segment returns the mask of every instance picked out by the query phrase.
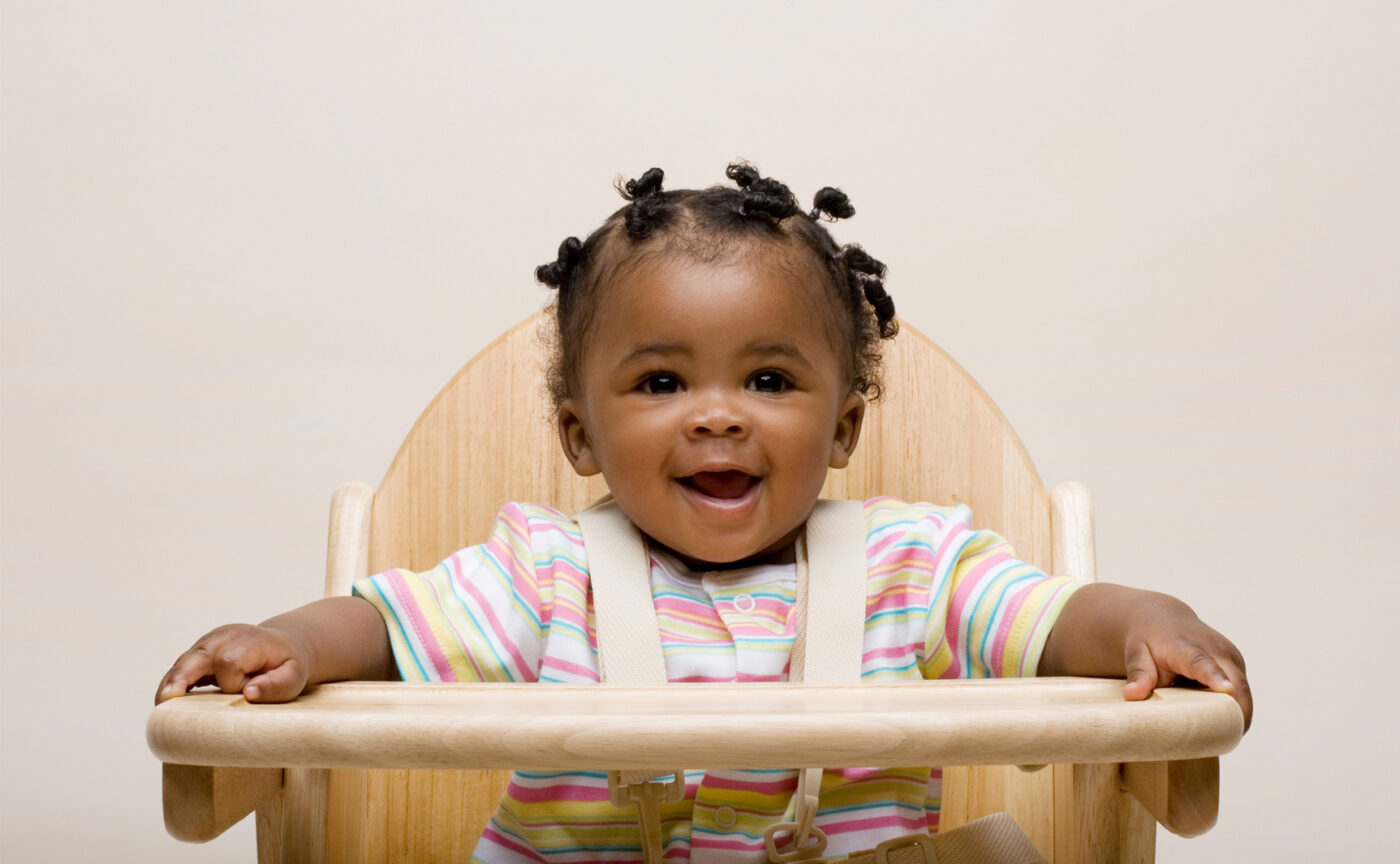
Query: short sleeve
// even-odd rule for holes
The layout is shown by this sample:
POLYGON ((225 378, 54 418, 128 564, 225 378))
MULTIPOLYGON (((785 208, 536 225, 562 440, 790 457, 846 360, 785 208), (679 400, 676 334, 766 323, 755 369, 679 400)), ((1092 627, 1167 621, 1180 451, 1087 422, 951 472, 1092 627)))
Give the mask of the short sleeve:
POLYGON ((922 678, 1026 677, 1035 675, 1048 634, 1068 598, 1086 582, 1049 575, 1016 557, 1009 543, 995 532, 971 528, 972 513, 964 504, 949 508, 877 498, 867 503, 872 579, 876 574, 905 573, 908 583, 928 592, 921 606, 926 612, 921 633, 911 633, 909 637, 923 640, 918 660, 922 678))
POLYGON ((548 636, 554 605, 556 563, 581 556, 582 544, 575 523, 554 509, 511 503, 502 508, 485 543, 458 551, 427 572, 392 569, 356 582, 351 593, 369 601, 383 616, 401 677, 406 681, 531 682, 539 678, 544 644, 548 636))
POLYGON ((946 523, 939 545, 942 579, 936 605, 931 609, 928 646, 950 663, 937 677, 1034 677, 1046 639, 1067 599, 1086 583, 1065 577, 1054 577, 1017 558, 1008 541, 992 531, 970 529, 971 512, 965 506, 957 508, 946 523))

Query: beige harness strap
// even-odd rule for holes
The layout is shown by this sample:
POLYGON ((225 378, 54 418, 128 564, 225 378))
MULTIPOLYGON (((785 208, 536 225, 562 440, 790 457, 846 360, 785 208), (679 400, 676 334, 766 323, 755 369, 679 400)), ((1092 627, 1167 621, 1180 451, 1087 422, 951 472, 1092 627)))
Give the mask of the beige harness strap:
POLYGON ((584 541, 593 596, 600 675, 603 681, 633 685, 664 685, 668 682, 650 587, 650 562, 642 535, 609 496, 576 515, 584 541), (638 579, 647 590, 636 590, 638 579))
POLYGON ((858 683, 861 677, 866 601, 865 525, 863 504, 855 501, 819 500, 806 524, 804 541, 797 550, 799 581, 793 613, 797 620, 790 664, 789 681, 829 685, 858 683))
MULTIPOLYGON (((609 495, 576 516, 585 543, 593 598, 600 676, 602 682, 663 686, 668 682, 650 587, 650 562, 642 536, 609 495)), ((684 770, 647 770, 609 771, 609 798, 614 807, 636 806, 646 864, 660 864, 663 857, 659 807, 663 801, 678 802, 684 797, 684 770), (660 775, 670 775, 666 781, 653 780, 660 775)))
MULTIPOLYGON (((795 635, 789 662, 788 681, 824 684, 857 684, 861 676, 866 602, 865 524, 863 505, 858 501, 818 500, 797 547, 797 591, 792 613, 795 619, 795 635)), ((780 862, 813 860, 824 852, 827 842, 825 834, 813 824, 818 807, 822 767, 812 766, 800 769, 796 793, 794 821, 776 823, 764 832, 770 861, 780 862), (778 834, 792 835, 784 843, 786 852, 778 848, 778 834)))

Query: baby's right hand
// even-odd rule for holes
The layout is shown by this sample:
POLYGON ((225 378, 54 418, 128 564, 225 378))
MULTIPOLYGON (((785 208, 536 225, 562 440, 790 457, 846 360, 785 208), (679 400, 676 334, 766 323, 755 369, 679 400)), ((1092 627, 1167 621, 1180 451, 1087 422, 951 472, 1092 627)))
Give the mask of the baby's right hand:
POLYGON ((232 624, 219 627, 202 637, 176 660, 159 685, 155 699, 156 704, 183 695, 192 687, 216 683, 224 693, 242 693, 249 702, 285 702, 296 698, 306 686, 309 674, 310 660, 307 646, 293 634, 276 628, 243 624, 232 624))

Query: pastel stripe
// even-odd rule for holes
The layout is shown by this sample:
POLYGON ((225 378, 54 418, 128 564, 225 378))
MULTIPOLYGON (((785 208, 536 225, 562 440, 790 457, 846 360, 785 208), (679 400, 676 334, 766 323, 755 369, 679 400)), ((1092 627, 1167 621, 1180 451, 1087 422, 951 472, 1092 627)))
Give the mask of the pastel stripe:
POLYGON ((432 635, 433 625, 429 623, 424 607, 420 605, 412 595, 412 588, 407 580, 401 578, 393 581, 392 586, 398 607, 411 625, 417 642, 426 654, 436 674, 436 680, 445 681, 453 681, 457 680, 450 663, 438 642, 432 635))

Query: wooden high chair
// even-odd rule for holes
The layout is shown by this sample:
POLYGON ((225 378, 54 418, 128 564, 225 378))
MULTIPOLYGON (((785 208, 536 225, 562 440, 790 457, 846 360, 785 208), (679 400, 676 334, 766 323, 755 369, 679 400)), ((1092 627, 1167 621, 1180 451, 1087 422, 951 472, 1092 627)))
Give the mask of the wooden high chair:
MULTIPOLYGON (((1187 836, 1209 829, 1216 816, 1219 754, 1231 750, 1242 734, 1242 714, 1229 696, 1173 687, 1141 703, 1123 703, 1120 682, 1080 678, 933 682, 844 688, 840 700, 783 689, 809 685, 750 685, 733 716, 687 716, 685 688, 720 685, 670 685, 679 696, 655 699, 655 691, 503 684, 425 685, 358 683, 324 685, 283 706, 250 705, 237 696, 200 692, 159 705, 148 719, 148 745, 162 760, 166 827, 177 839, 205 842, 256 809, 259 862, 465 862, 504 790, 509 769, 655 768, 647 760, 707 767, 769 767, 943 764, 942 825, 948 829, 997 810, 1010 812, 1048 860, 1060 864, 1153 861, 1155 820, 1187 836), (772 713, 802 712, 804 736, 772 723, 772 713), (579 713, 600 715, 587 731, 576 728, 579 713), (736 755, 734 740, 754 742, 736 755)), ((395 566, 421 571, 487 535, 500 506, 507 501, 538 502, 574 513, 607 491, 600 478, 578 478, 562 454, 544 397, 537 315, 504 334, 465 366, 419 417, 377 491, 346 483, 333 496, 325 593, 344 596, 354 579, 395 566)), ((1056 574, 1095 578, 1090 495, 1075 483, 1047 492, 1016 435, 986 393, 948 355, 907 324, 887 349, 885 397, 870 408, 851 466, 831 473, 823 495, 858 500, 877 494, 972 507, 975 526, 993 529, 1011 541, 1018 556, 1056 574)))

